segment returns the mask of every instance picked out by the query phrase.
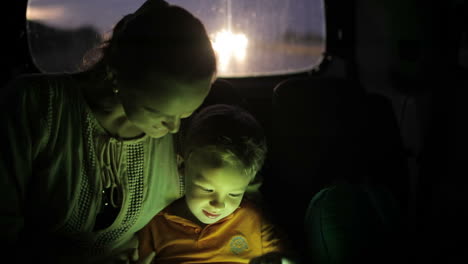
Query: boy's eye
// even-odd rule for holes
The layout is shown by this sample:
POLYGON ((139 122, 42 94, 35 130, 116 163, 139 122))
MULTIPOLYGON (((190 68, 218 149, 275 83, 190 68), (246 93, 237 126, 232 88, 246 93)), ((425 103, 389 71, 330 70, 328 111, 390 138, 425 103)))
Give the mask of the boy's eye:
POLYGON ((232 197, 238 197, 242 196, 242 192, 241 194, 228 194, 232 197))

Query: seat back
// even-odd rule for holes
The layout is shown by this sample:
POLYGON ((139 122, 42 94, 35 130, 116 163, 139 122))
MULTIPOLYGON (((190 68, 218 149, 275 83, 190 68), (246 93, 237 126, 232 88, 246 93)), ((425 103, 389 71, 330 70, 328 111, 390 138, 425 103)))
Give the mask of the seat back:
POLYGON ((217 79, 213 84, 209 93, 203 103, 199 109, 201 109, 206 106, 216 104, 222 104, 237 105, 242 107, 246 105, 246 100, 239 92, 232 83, 227 80, 221 79, 217 79))
POLYGON ((307 77, 286 80, 275 88, 273 97, 272 152, 272 174, 265 179, 264 193, 270 203, 274 205, 273 216, 276 222, 288 233, 295 248, 302 253, 307 251, 303 228, 297 228, 297 219, 305 219, 312 198, 320 191, 339 182, 363 185, 367 188, 384 189, 397 201, 397 207, 405 203, 405 198, 400 198, 399 192, 404 193, 407 188, 407 170, 399 133, 390 104, 384 104, 381 97, 368 94, 355 83, 344 79, 307 77))
POLYGON ((401 222, 399 208, 392 194, 384 188, 362 184, 350 184, 342 183, 325 188, 316 194, 309 204, 304 223, 307 251, 307 263, 330 264, 375 263, 401 263, 403 259, 405 248, 402 243, 404 239, 401 235, 401 222))

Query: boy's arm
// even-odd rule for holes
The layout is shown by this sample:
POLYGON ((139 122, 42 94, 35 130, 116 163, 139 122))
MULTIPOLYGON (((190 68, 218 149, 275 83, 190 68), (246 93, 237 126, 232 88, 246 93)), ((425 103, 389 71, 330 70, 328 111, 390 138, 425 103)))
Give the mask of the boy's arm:
POLYGON ((272 252, 281 252, 285 250, 284 240, 277 227, 276 228, 273 224, 264 221, 262 224, 261 233, 263 254, 269 253, 272 252))
POLYGON ((261 231, 262 245, 262 255, 256 257, 250 260, 248 264, 281 264, 282 262, 283 252, 284 248, 283 243, 284 243, 279 235, 277 230, 273 224, 267 223, 262 223, 261 231))
POLYGON ((299 263, 297 253, 293 250, 291 246, 291 242, 288 238, 287 234, 280 228, 269 221, 267 217, 263 216, 262 223, 261 235, 262 239, 262 255, 251 260, 251 264, 265 263, 272 264, 278 263, 279 264, 286 260, 289 261, 286 263, 299 263))

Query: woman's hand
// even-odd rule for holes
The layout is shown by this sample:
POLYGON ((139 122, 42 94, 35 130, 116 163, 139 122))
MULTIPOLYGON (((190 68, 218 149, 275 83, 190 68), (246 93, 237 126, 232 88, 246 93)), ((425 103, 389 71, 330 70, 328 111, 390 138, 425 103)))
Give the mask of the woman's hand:
POLYGON ((151 264, 154 259, 155 255, 154 251, 148 255, 148 256, 143 259, 139 259, 138 248, 138 243, 136 243, 136 247, 134 248, 128 249, 126 252, 122 253, 118 256, 118 260, 116 264, 151 264))
POLYGON ((281 253, 277 252, 269 252, 271 253, 264 254, 264 255, 253 258, 249 263, 250 264, 281 264, 283 255, 281 253))
POLYGON ((126 246, 127 249, 123 252, 118 255, 118 264, 151 264, 154 259, 155 255, 154 251, 149 254, 148 256, 143 259, 139 259, 139 247, 138 249, 139 243, 138 237, 136 234, 132 239, 126 246))
POLYGON ((145 258, 140 261, 136 262, 139 264, 151 264, 154 259, 155 255, 155 252, 154 251, 151 253, 145 258))
POLYGON ((138 259, 139 259, 138 252, 138 248, 133 248, 135 249, 130 249, 118 255, 117 259, 118 259, 117 263, 120 264, 128 264, 137 263, 138 259))
POLYGON ((113 263, 118 264, 128 264, 137 263, 139 259, 138 248, 139 244, 138 237, 135 235, 125 246, 125 250, 122 251, 118 253, 114 259, 113 263))

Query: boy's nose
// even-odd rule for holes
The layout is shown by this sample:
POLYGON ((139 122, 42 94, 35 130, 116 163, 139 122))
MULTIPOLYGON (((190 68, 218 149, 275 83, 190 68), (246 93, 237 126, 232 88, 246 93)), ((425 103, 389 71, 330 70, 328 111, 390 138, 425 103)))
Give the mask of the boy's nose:
POLYGON ((219 199, 215 199, 211 201, 210 204, 214 209, 216 209, 220 210, 225 208, 225 203, 219 199))

